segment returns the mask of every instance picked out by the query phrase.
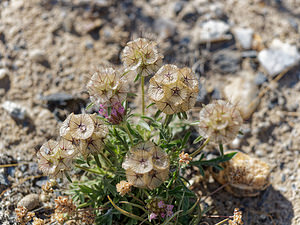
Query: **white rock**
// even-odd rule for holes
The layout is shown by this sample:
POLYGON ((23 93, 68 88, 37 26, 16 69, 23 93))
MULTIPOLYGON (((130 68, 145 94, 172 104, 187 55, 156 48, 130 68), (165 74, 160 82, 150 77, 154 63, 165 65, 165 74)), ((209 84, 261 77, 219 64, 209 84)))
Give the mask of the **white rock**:
POLYGON ((225 98, 233 104, 237 106, 240 111, 241 114, 244 119, 248 119, 256 109, 259 103, 259 98, 257 98, 259 91, 257 85, 255 85, 254 76, 251 74, 244 72, 241 75, 241 76, 230 79, 231 83, 225 86, 223 90, 223 91, 225 98))
POLYGON ((231 35, 226 35, 230 28, 230 26, 224 22, 219 20, 209 20, 209 21, 202 23, 200 28, 200 32, 198 33, 200 40, 200 42, 212 42, 222 40, 231 39, 231 35))
POLYGON ((2 108, 6 110, 12 117, 16 119, 23 120, 26 118, 27 114, 27 110, 23 107, 13 102, 9 101, 5 101, 2 105, 2 108))
POLYGON ((9 71, 7 69, 3 68, 1 68, 0 71, 0 81, 5 78, 7 78, 5 77, 9 75, 9 71))
POLYGON ((299 63, 300 59, 300 55, 298 51, 296 46, 288 44, 289 43, 284 43, 277 39, 275 39, 271 44, 270 48, 269 49, 265 49, 260 52, 258 56, 258 59, 261 64, 269 74, 269 75, 274 76, 294 66, 299 63))
POLYGON ((235 37, 243 49, 250 49, 252 45, 253 33, 254 33, 253 29, 249 28, 242 28, 238 27, 233 29, 233 34, 234 32, 235 37))
POLYGON ((35 194, 29 194, 27 195, 20 200, 17 205, 18 207, 22 206, 26 208, 30 211, 35 208, 39 205, 39 195, 35 194))
POLYGON ((38 62, 42 62, 46 60, 46 55, 44 51, 39 49, 34 49, 29 52, 29 56, 33 61, 38 62))

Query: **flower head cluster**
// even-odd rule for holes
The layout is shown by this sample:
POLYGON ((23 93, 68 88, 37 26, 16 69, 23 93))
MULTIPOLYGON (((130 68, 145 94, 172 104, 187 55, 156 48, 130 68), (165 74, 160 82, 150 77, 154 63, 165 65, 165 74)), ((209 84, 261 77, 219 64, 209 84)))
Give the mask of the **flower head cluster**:
POLYGON ((144 143, 141 143, 131 148, 127 154, 122 166, 126 171, 126 175, 127 179, 133 186, 141 188, 146 188, 153 189, 159 186, 167 179, 169 171, 169 158, 166 152, 158 146, 153 143, 149 141, 144 143))
POLYGON ((93 154, 99 152, 103 149, 104 145, 104 140, 108 133, 108 129, 106 125, 101 120, 97 119, 96 114, 77 114, 79 115, 70 114, 67 118, 63 123, 60 129, 60 136, 72 143, 75 149, 80 153, 86 158, 89 154, 93 154))
POLYGON ((62 138, 58 141, 50 140, 43 144, 37 154, 39 161, 39 167, 44 174, 53 176, 55 177, 62 173, 62 172, 70 170, 74 158, 79 152, 86 158, 89 154, 98 152, 102 150, 104 145, 103 141, 109 131, 106 125, 104 125, 102 121, 96 118, 96 114, 90 115, 86 114, 82 114, 74 115, 72 112, 63 123, 60 129, 60 135, 62 138))
POLYGON ((87 88, 90 95, 91 100, 98 105, 103 104, 109 106, 116 102, 121 102, 125 100, 127 95, 128 89, 128 85, 126 79, 120 75, 118 71, 112 68, 102 68, 95 72, 92 76, 90 80, 87 85, 87 88))
POLYGON ((103 117, 107 119, 110 124, 116 125, 122 123, 124 119, 125 115, 126 114, 125 109, 121 103, 120 102, 116 102, 112 104, 111 109, 110 115, 108 115, 108 107, 107 107, 104 105, 100 104, 99 114, 103 117))
POLYGON ((198 85, 198 81, 192 71, 192 70, 186 67, 179 69, 176 65, 167 64, 160 68, 156 74, 150 79, 150 84, 148 94, 151 100, 154 101, 159 109, 160 110, 167 114, 172 114, 180 112, 184 112, 192 108, 195 104, 199 89, 198 85))
POLYGON ((23 206, 20 206, 15 209, 15 210, 17 221, 18 222, 23 225, 24 225, 31 220, 32 220, 32 219, 35 215, 35 213, 33 212, 29 212, 27 208, 23 206))
POLYGON ((174 205, 169 204, 165 204, 165 203, 163 200, 157 199, 156 198, 152 200, 147 204, 147 207, 151 213, 150 213, 149 217, 150 221, 156 219, 164 219, 172 216, 173 215, 173 211, 174 205))
POLYGON ((143 76, 147 76, 156 72, 160 67, 162 63, 163 56, 158 53, 157 43, 144 38, 138 38, 138 39, 128 42, 122 52, 121 57, 124 66, 127 71, 134 71, 138 74, 143 76))
POLYGON ((242 212, 238 209, 240 208, 235 208, 234 211, 233 220, 229 220, 228 223, 230 225, 243 225, 242 216, 242 212))
POLYGON ((124 195, 130 192, 132 184, 126 181, 122 180, 121 182, 116 185, 117 192, 119 192, 121 196, 125 196, 124 195))
POLYGON ((192 157, 187 153, 182 152, 182 153, 179 154, 179 158, 180 158, 179 162, 185 164, 189 164, 192 159, 192 157))
POLYGON ((242 124, 243 120, 237 108, 233 105, 228 102, 221 100, 217 100, 212 103, 205 106, 200 112, 200 121, 199 125, 200 131, 200 135, 205 137, 209 137, 211 141, 218 143, 227 143, 231 141, 235 138, 239 131, 240 127, 242 124))
POLYGON ((45 224, 44 220, 36 217, 35 218, 34 216, 32 225, 44 225, 45 224))
POLYGON ((75 212, 76 208, 76 207, 71 199, 70 199, 66 196, 59 196, 58 198, 54 200, 55 202, 55 212, 60 213, 66 213, 70 215, 71 215, 75 212))

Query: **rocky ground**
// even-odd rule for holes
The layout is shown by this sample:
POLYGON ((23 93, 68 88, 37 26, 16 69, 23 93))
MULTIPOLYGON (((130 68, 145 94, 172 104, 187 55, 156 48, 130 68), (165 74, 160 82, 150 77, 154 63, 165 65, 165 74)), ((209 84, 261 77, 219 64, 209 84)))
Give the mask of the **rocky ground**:
MULTIPOLYGON (((296 0, 223 0, 196 0, 192 1, 174 0, 127 0, 123 1, 111 0, 5 0, 0 2, 0 135, 0 165, 18 163, 15 167, 0 168, 0 224, 15 224, 14 210, 16 203, 29 193, 41 193, 41 186, 46 180, 37 169, 35 152, 46 140, 57 137, 59 125, 70 112, 81 112, 89 101, 85 86, 87 78, 100 65, 120 66, 119 54, 126 42, 140 36, 156 40, 165 56, 164 62, 190 66, 199 77, 202 85, 196 108, 192 111, 196 116, 202 103, 207 103, 212 99, 226 98, 239 104, 245 120, 243 129, 244 135, 239 137, 226 148, 237 149, 264 160, 271 166, 271 186, 255 198, 236 198, 222 190, 207 199, 207 204, 212 205, 211 214, 222 215, 231 215, 236 206, 243 210, 245 224, 300 224, 300 138, 300 62, 300 2, 296 0)), ((207 186, 209 193, 221 186, 212 180, 208 180, 207 186)), ((206 224, 213 224, 222 219, 206 218, 206 224)))

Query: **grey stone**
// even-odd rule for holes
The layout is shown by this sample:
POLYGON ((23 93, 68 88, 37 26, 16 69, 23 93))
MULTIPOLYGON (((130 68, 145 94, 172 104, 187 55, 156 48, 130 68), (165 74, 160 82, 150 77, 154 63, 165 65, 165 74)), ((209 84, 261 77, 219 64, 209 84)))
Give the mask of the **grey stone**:
POLYGON ((255 80, 255 84, 257 85, 261 85, 268 80, 267 79, 267 78, 263 73, 259 72, 256 76, 254 82, 255 80))
POLYGON ((235 36, 235 37, 243 49, 250 49, 252 45, 253 33, 254 33, 253 29, 249 28, 244 28, 236 27, 238 28, 234 28, 233 32, 235 36))
POLYGON ((10 183, 8 179, 7 178, 5 170, 5 168, 0 168, 0 193, 9 187, 10 183))
POLYGON ((212 65, 213 69, 219 72, 224 74, 229 73, 233 73, 237 72, 240 68, 241 57, 239 53, 235 51, 226 50, 222 50, 214 54, 212 58, 212 65))
POLYGON ((277 39, 275 39, 271 44, 270 48, 262 50, 258 55, 258 59, 260 63, 265 69, 268 73, 269 75, 274 76, 284 71, 289 69, 294 66, 300 62, 300 55, 298 51, 296 46, 288 44, 289 43, 284 43, 277 39))
POLYGON ((23 107, 14 102, 9 101, 5 101, 2 105, 2 109, 3 107, 14 119, 23 120, 27 117, 27 110, 23 107))
POLYGON ((163 39, 165 39, 174 36, 176 32, 176 23, 173 21, 169 19, 165 18, 160 18, 156 20, 155 19, 154 29, 157 34, 158 32, 159 37, 163 39))
POLYGON ((20 200, 17 205, 18 207, 22 206, 27 208, 30 211, 37 207, 39 204, 39 195, 35 194, 31 194, 27 195, 20 200))

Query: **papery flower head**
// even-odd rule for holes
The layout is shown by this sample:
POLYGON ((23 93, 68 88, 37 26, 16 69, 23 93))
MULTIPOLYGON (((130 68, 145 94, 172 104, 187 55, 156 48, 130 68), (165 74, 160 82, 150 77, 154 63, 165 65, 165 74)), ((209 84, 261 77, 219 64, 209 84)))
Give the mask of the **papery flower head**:
POLYGON ((200 120, 199 127, 200 135, 205 137, 209 137, 211 141, 217 143, 221 143, 225 144, 233 140, 237 135, 242 124, 243 120, 237 107, 228 102, 221 100, 217 100, 207 105, 200 111, 200 120))
POLYGON ((162 63, 163 56, 158 53, 157 43, 144 38, 138 38, 138 39, 128 42, 123 50, 121 54, 121 60, 126 70, 133 71, 143 76, 147 76, 154 73, 158 70, 162 63))
POLYGON ((132 184, 124 180, 121 181, 116 185, 117 193, 118 191, 120 195, 123 196, 130 192, 131 190, 131 188, 132 184))
POLYGON ((158 146, 156 146, 152 141, 146 141, 138 144, 130 149, 126 155, 124 162, 123 161, 122 166, 126 171, 126 175, 127 179, 133 186, 146 188, 153 189, 160 185, 167 179, 169 171, 169 158, 165 151, 158 146))
POLYGON ((87 88, 90 95, 91 100, 97 105, 104 104, 108 106, 115 102, 121 102, 125 100, 127 95, 128 90, 128 86, 127 81, 124 77, 121 77, 120 72, 112 68, 102 68, 95 72, 92 76, 90 80, 87 85, 87 88))
POLYGON ((148 90, 148 94, 151 100, 156 103, 158 109, 167 114, 172 114, 186 111, 193 107, 196 101, 198 93, 198 81, 190 68, 184 68, 180 69, 175 65, 168 64, 161 67, 157 72, 150 80, 150 85, 148 90))

